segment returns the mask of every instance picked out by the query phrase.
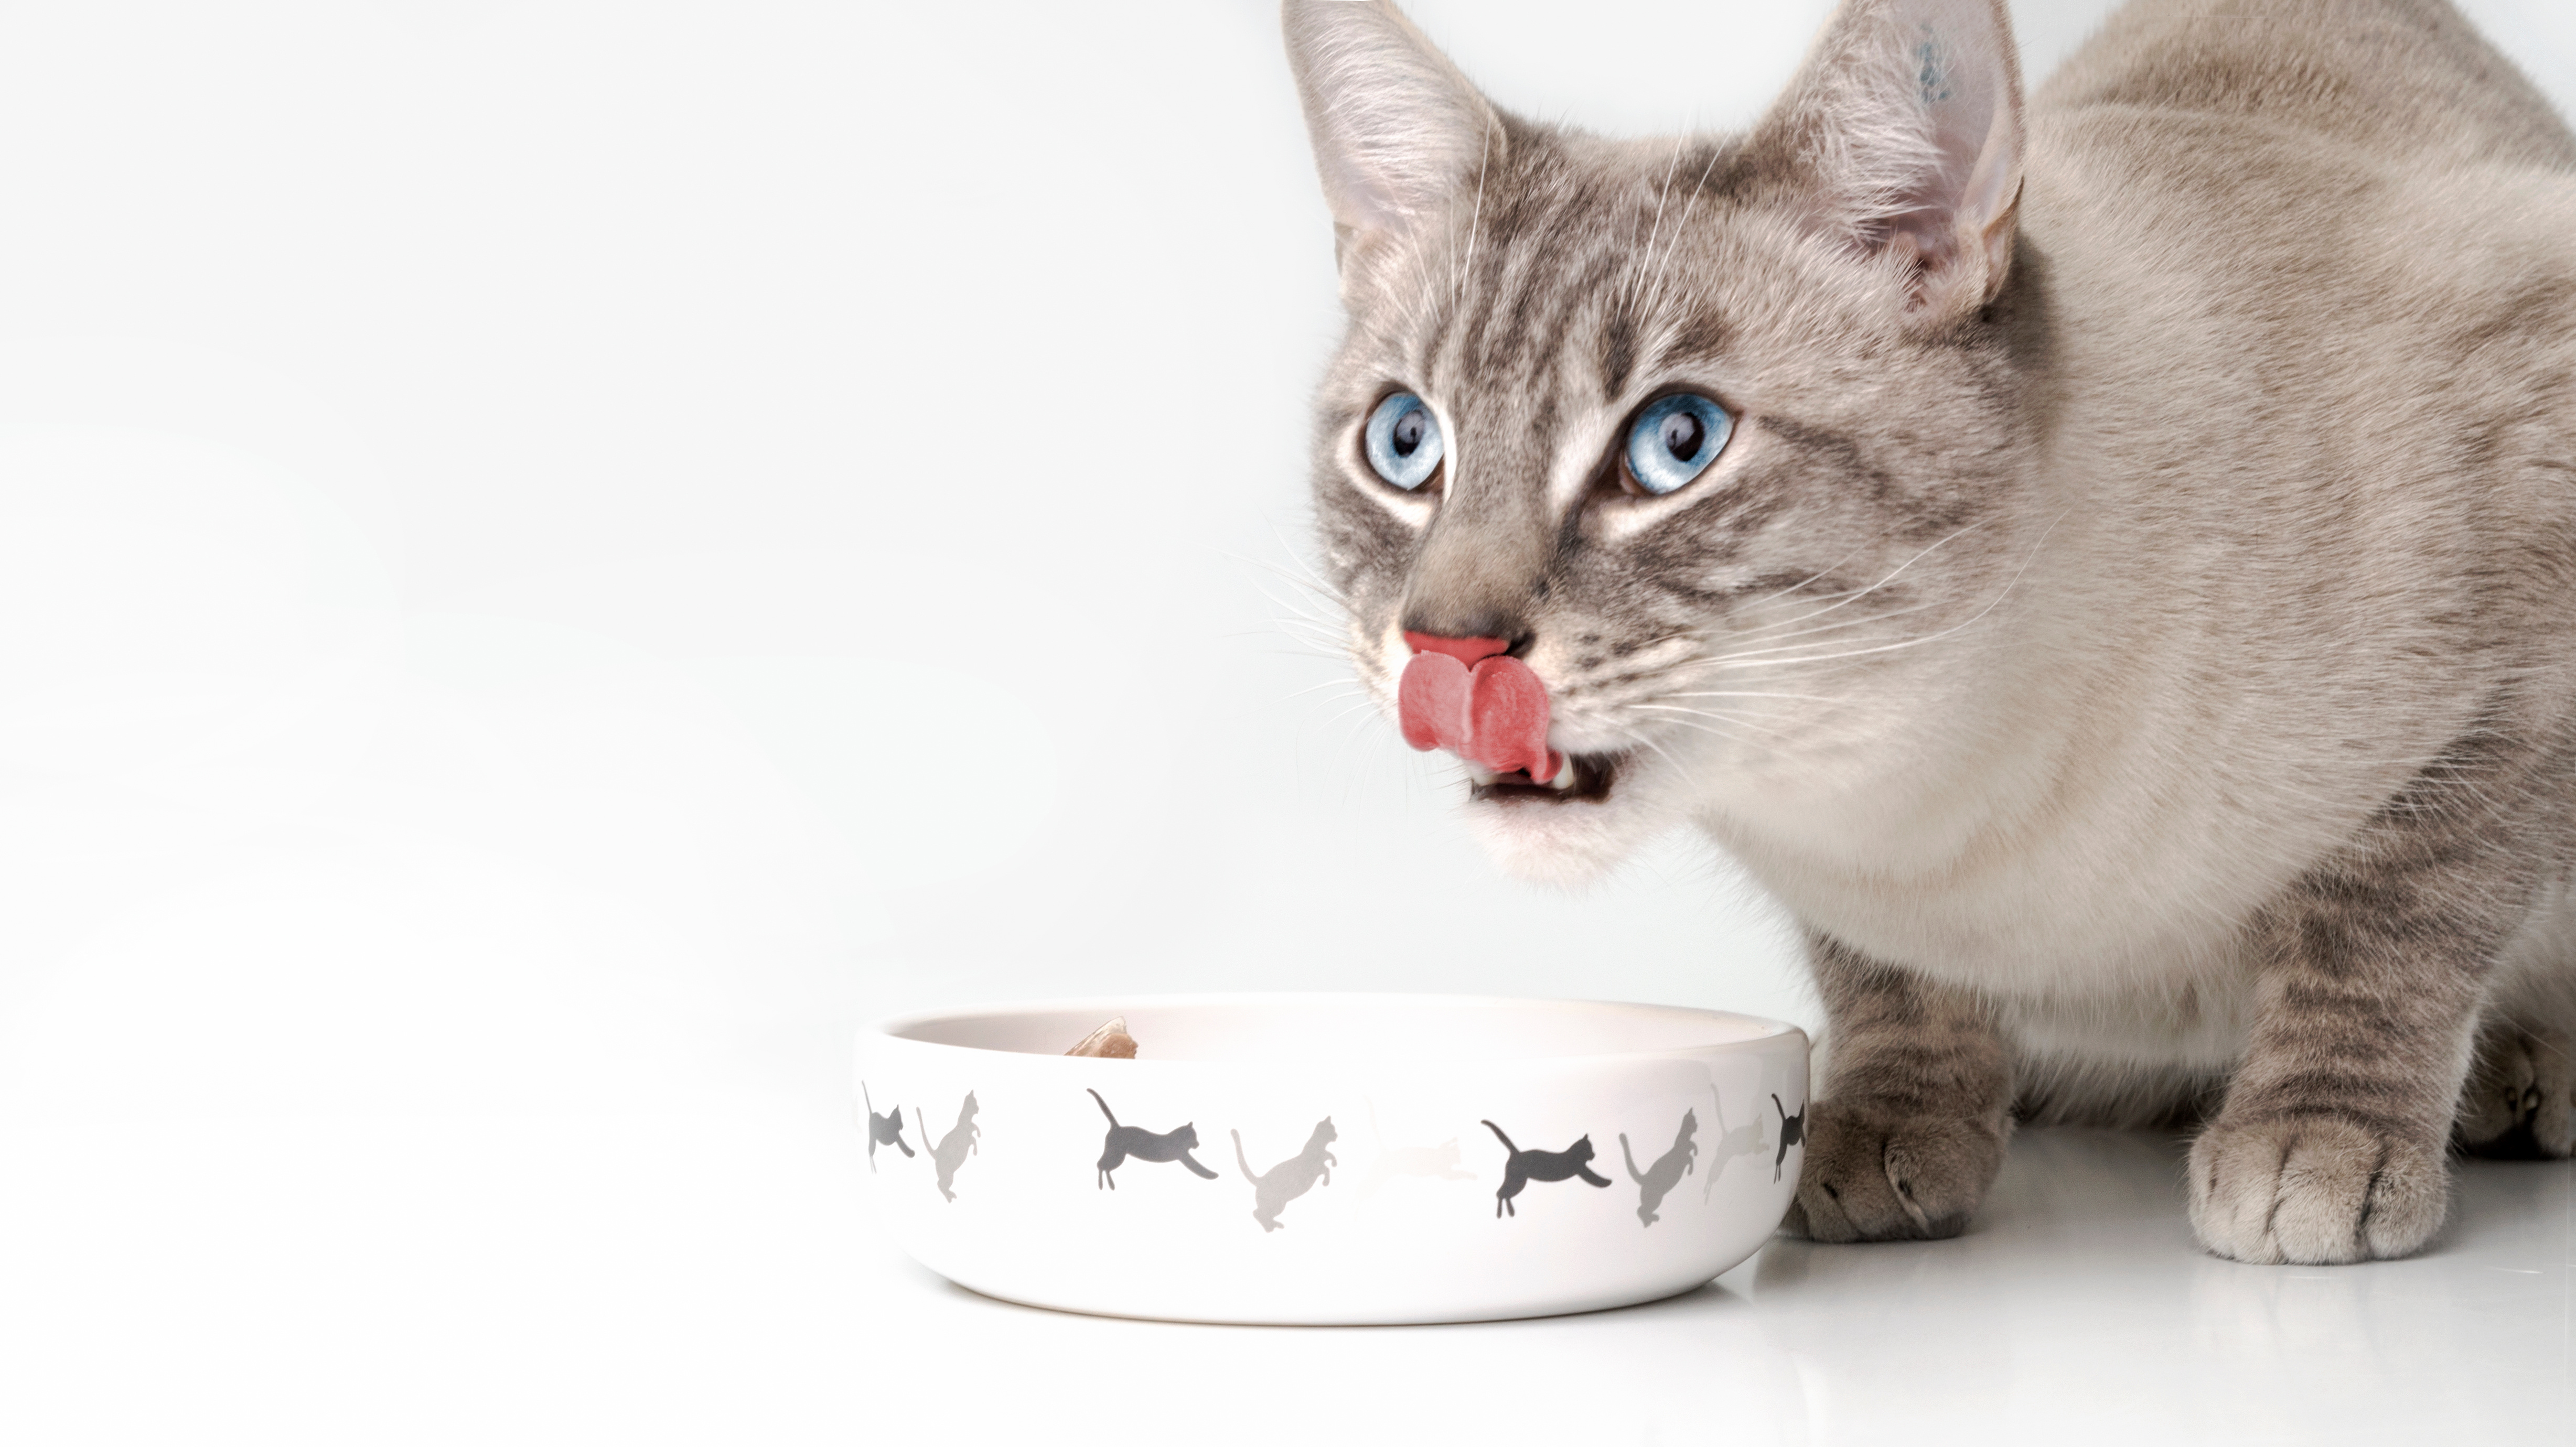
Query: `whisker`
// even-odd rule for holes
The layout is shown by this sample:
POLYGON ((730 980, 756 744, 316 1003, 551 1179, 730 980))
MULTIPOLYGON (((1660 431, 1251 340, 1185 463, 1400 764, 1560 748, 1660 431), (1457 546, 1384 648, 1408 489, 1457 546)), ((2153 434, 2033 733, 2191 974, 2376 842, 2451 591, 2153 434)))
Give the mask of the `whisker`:
POLYGON ((1805 658, 1734 661, 1725 666, 1746 668, 1832 662, 1896 651, 1938 641, 1974 625, 1986 617, 2010 595, 2056 525, 2063 520, 2071 508, 2060 513, 2034 543, 2031 551, 1993 599, 1972 616, 1955 625, 1924 637, 1841 653, 1805 658))
POLYGON ((1687 139, 1686 135, 1676 135, 1673 157, 1668 164, 1667 174, 1659 190, 1653 225, 1643 247, 1638 250, 1636 263, 1622 292, 1621 302, 1633 311, 1648 260, 1652 254, 1655 242, 1660 233, 1661 220, 1669 195, 1669 190, 1687 139))
POLYGON ((1661 308, 1664 292, 1664 283, 1669 273, 1671 261, 1687 231, 1688 223, 1698 195, 1705 189, 1708 178, 1724 148, 1712 145, 1710 156, 1701 176, 1686 198, 1685 210, 1677 223, 1674 237, 1668 242, 1663 256, 1657 264, 1646 302, 1646 309, 1650 311, 1661 308))
POLYGON ((1845 700, 1831 697, 1803 694, 1768 692, 1721 690, 1717 691, 1687 692, 1660 694, 1658 698, 1671 699, 1723 698, 1762 698, 1824 703, 1838 703, 1845 700))
POLYGON ((1480 157, 1476 192, 1471 212, 1471 220, 1466 257, 1466 270, 1462 273, 1453 268, 1453 305, 1463 300, 1464 286, 1472 277, 1476 250, 1481 228, 1481 206, 1490 154, 1490 145, 1496 121, 1488 114, 1480 134, 1480 157))

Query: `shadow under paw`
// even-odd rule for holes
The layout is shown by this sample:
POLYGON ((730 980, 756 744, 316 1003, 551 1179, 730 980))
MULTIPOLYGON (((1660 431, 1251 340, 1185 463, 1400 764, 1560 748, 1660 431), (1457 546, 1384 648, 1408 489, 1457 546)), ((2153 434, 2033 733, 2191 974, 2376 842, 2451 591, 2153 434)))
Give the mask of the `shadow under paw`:
POLYGON ((1970 1120, 1903 1115, 1825 1099, 1812 1104, 1806 1128, 1804 1162, 1796 1198, 1785 1221, 1788 1230, 1819 1242, 1942 1239, 1960 1234, 2001 1167, 2005 1133, 1970 1120))

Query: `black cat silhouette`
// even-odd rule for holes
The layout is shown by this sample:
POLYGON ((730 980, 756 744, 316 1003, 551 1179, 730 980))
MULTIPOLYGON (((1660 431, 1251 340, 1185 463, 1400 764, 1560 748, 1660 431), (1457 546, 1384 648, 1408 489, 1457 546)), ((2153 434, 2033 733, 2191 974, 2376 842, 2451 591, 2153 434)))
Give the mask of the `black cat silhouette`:
POLYGON ((964 1099, 956 1124, 947 1135, 932 1145, 925 1114, 916 1106, 916 1117, 937 1172, 936 1184, 944 1199, 953 1202, 955 1197, 952 1187, 955 1174, 969 1153, 979 1153, 980 1128, 975 1120, 979 1108, 971 1090, 964 1099))
POLYGON ((862 1082, 863 1097, 869 1118, 869 1135, 868 1158, 871 1171, 875 1171, 874 1158, 878 1145, 890 1145, 901 1151, 909 1159, 916 1153, 902 1138, 903 1123, 899 1105, 890 1116, 882 1116, 875 1113, 864 1083, 862 1082))
POLYGON ((1280 1228, 1279 1214, 1289 1202, 1301 1196, 1318 1183, 1330 1185, 1330 1167, 1338 1162, 1327 1148, 1338 1136, 1329 1116, 1315 1126, 1302 1153, 1276 1165, 1266 1174, 1256 1175, 1250 1167, 1238 1132, 1230 1131, 1243 1175, 1256 1187, 1256 1206, 1252 1215, 1266 1233, 1280 1228))
POLYGON ((1130 1157, 1151 1162, 1179 1162, 1202 1179, 1217 1179, 1217 1173, 1198 1162, 1190 1153, 1199 1144, 1192 1122, 1162 1135, 1121 1125, 1096 1090, 1087 1089, 1110 1122, 1101 1159, 1096 1164, 1096 1188, 1104 1184, 1115 1190, 1114 1170, 1130 1157))
POLYGON ((1626 1134, 1619 1135, 1628 1174, 1642 1188, 1637 1212, 1642 1224, 1649 1227, 1659 1218, 1657 1208, 1665 1197, 1693 1167, 1693 1159, 1697 1153, 1695 1113, 1687 1108, 1672 1146, 1646 1173, 1638 1171, 1626 1134))
POLYGON ((1518 1212, 1512 1202, 1529 1181, 1555 1182, 1577 1177, 1598 1188, 1608 1188, 1613 1182, 1590 1171, 1586 1164, 1595 1153, 1587 1134, 1562 1151, 1522 1151, 1490 1119, 1483 1122, 1505 1146, 1508 1153, 1504 1182, 1497 1192, 1497 1217, 1518 1212))
POLYGON ((1782 1117, 1782 1131, 1775 1162, 1775 1181, 1779 1180, 1787 1150, 1793 1145, 1801 1143, 1803 1138, 1803 1124, 1806 1108, 1803 1103, 1801 1111, 1794 1116, 1788 1113, 1776 1093, 1771 1096, 1782 1117))

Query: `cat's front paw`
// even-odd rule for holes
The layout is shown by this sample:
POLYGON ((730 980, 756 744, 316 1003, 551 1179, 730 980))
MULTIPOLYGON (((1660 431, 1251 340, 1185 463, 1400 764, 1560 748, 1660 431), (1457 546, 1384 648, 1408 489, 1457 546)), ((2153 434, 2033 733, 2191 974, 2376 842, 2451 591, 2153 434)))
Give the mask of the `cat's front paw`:
POLYGON ((2194 1144, 2190 1159, 2190 1216, 2199 1241, 2214 1254, 2250 1263, 2332 1264, 2407 1256, 2428 1242, 2442 1222, 2447 1206, 2447 1170, 2439 1148, 2397 1138, 2347 1117, 2319 1115, 2212 1125, 2194 1144))
POLYGON ((1959 1234, 2001 1167, 2006 1132, 1969 1120, 1900 1115, 1830 1100, 1813 1102, 1805 1129, 1805 1154, 1797 1194, 1785 1223, 1791 1232, 1822 1242, 1947 1238, 1959 1234))

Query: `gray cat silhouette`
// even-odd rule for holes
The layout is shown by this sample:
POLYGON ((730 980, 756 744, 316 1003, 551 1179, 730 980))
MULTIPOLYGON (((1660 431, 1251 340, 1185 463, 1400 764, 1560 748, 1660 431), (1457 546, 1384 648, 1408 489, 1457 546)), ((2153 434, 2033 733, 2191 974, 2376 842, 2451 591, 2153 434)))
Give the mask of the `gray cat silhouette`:
POLYGON ((1156 1133, 1121 1125, 1097 1091, 1086 1088, 1110 1123, 1101 1157, 1096 1163, 1096 1189, 1103 1185, 1115 1190, 1114 1171, 1130 1157, 1151 1162, 1179 1162, 1200 1178, 1214 1180, 1218 1176, 1189 1153, 1199 1144, 1192 1122, 1166 1133, 1156 1133))
POLYGON ((1640 1187, 1640 1203, 1636 1211, 1643 1225, 1649 1228, 1659 1217, 1657 1208, 1665 1197, 1692 1168, 1697 1151, 1695 1112, 1686 1109, 1673 1144, 1651 1168, 1642 1174, 1638 1171, 1628 1139, 1624 1132, 1619 1135, 1628 1174, 1640 1187))
POLYGON ((1704 1177, 1703 1203, 1711 1198, 1714 1186, 1731 1160, 1748 1156, 1756 1158, 1766 1149, 1764 1123, 1758 1118, 1744 1126, 1727 1129, 1722 1101, 1712 1083, 1715 1118, 1722 1133, 1711 1149, 1712 1167, 1704 1177))
POLYGON ((916 1153, 902 1138, 903 1123, 899 1104, 891 1115, 879 1115, 875 1113, 865 1085, 862 1080, 863 1101, 868 1115, 868 1159, 871 1172, 875 1170, 875 1156, 878 1145, 892 1145, 908 1159, 916 1153))
POLYGON ((1587 1134, 1562 1151, 1522 1150, 1491 1119, 1482 1121, 1507 1149, 1504 1184, 1496 1192, 1496 1216, 1518 1215, 1513 1200, 1531 1181, 1554 1182, 1578 1178, 1598 1188, 1608 1188, 1613 1182, 1592 1172, 1587 1164, 1596 1152, 1587 1134))
POLYGON ((917 1105, 914 1110, 937 1173, 936 1184, 944 1199, 953 1202, 956 1196, 951 1188, 955 1174, 969 1153, 979 1153, 980 1127, 974 1122, 979 1108, 971 1090, 964 1098, 956 1124, 946 1136, 932 1144, 925 1116, 917 1105))
POLYGON ((1329 1116, 1317 1124, 1300 1154, 1274 1166, 1269 1172, 1256 1175, 1250 1167, 1238 1132, 1230 1130, 1242 1174, 1255 1186, 1256 1204, 1253 1215, 1266 1233, 1280 1228, 1278 1217, 1286 1205, 1319 1184, 1330 1185, 1330 1167, 1339 1162, 1326 1147, 1339 1137, 1329 1116))

